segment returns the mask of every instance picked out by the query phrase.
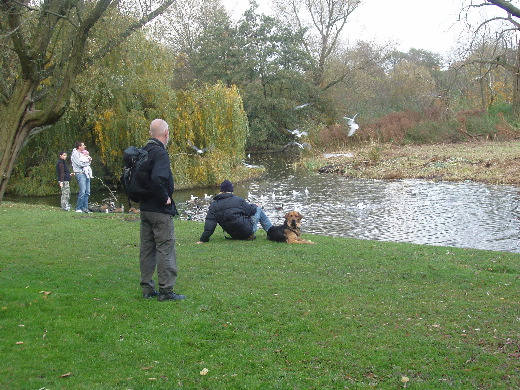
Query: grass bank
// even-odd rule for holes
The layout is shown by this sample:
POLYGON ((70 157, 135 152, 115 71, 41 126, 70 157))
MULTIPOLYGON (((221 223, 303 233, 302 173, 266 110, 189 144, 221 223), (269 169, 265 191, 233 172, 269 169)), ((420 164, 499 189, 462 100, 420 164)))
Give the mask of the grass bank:
POLYGON ((493 184, 520 184, 520 141, 505 141, 503 142, 479 142, 448 144, 424 145, 366 144, 348 148, 336 153, 348 153, 352 157, 342 156, 331 158, 325 158, 321 155, 307 159, 305 164, 312 169, 328 172, 339 173, 352 178, 393 179, 416 178, 431 180, 461 181, 468 180, 493 184))
POLYGON ((519 254, 313 236, 318 245, 288 245, 268 242, 262 231, 255 242, 228 241, 217 232, 209 244, 196 245, 202 227, 200 223, 176 220, 178 261, 180 272, 176 290, 188 296, 183 302, 160 302, 140 298, 138 262, 138 222, 130 215, 63 213, 56 208, 6 203, 0 204, 0 302, 0 330, 2 335, 0 369, 0 389, 281 389, 370 388, 393 389, 517 389, 520 385, 519 254))

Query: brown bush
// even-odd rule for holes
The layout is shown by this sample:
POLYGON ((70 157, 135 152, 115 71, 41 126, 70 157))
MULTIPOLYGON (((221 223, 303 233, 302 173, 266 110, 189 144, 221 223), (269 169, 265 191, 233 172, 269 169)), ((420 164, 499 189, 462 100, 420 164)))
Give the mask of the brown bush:
POLYGON ((325 147, 342 148, 348 141, 348 126, 336 124, 324 127, 320 131, 318 135, 318 141, 317 139, 318 146, 325 147))
POLYGON ((379 142, 399 142, 403 140, 409 130, 415 126, 421 121, 422 117, 420 113, 409 111, 402 112, 391 113, 379 119, 375 122, 366 126, 361 134, 364 138, 378 141, 379 142))
POLYGON ((496 126, 496 136, 497 140, 501 140, 501 141, 514 139, 518 136, 518 132, 515 131, 515 128, 508 123, 507 122, 503 114, 504 113, 498 113, 497 117, 499 121, 499 122, 496 126))

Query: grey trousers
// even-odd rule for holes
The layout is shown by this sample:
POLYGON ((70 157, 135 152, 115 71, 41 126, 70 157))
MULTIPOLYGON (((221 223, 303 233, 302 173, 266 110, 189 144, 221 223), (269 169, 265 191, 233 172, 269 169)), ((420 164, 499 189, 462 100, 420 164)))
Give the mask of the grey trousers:
POLYGON ((140 283, 144 293, 150 293, 155 291, 155 285, 153 280, 153 276, 156 268, 157 268, 159 287, 159 292, 164 293, 172 292, 174 287, 177 275, 177 271, 173 217, 167 214, 145 211, 141 211, 140 214, 141 221, 140 226, 140 263, 141 279, 140 283))

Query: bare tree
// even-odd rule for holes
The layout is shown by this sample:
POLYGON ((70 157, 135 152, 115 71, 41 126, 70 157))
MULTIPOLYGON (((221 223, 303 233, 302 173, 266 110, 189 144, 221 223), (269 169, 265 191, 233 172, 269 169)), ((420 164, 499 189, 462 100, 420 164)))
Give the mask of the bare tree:
MULTIPOLYGON (((487 41, 492 42, 486 50, 482 50, 482 47, 474 48, 474 52, 477 50, 487 54, 476 59, 471 57, 466 63, 485 65, 487 70, 485 73, 486 77, 491 77, 493 67, 501 67, 510 73, 512 80, 512 110, 513 114, 516 118, 520 118, 520 46, 518 40, 518 32, 520 32, 520 9, 518 8, 509 1, 499 0, 487 0, 479 3, 472 3, 467 6, 468 12, 475 8, 488 7, 495 6, 505 11, 504 16, 491 16, 487 18, 476 27, 474 33, 474 42, 483 42, 478 38, 485 34, 489 34, 489 31, 494 31, 494 38, 487 41), (516 54, 511 56, 511 51, 516 54), (493 29, 490 25, 496 25, 493 29)), ((489 80, 487 81, 488 89, 492 87, 489 80)), ((481 85, 485 79, 482 76, 481 85)))
POLYGON ((17 157, 25 143, 34 135, 60 119, 66 111, 77 76, 91 64, 102 58, 134 32, 165 11, 176 0, 154 1, 140 0, 138 4, 143 11, 137 19, 134 14, 139 11, 139 7, 134 7, 133 14, 125 28, 113 34, 101 42, 92 39, 93 32, 120 3, 116 0, 100 0, 86 2, 82 0, 43 0, 36 3, 29 0, 0 0, 0 62, 0 202, 3 197, 17 157))
POLYGON ((167 23, 163 23, 159 31, 163 42, 171 46, 178 51, 184 53, 191 53, 194 48, 194 44, 211 22, 214 21, 217 14, 221 15, 226 14, 225 9, 220 0, 179 0, 164 14, 164 18, 167 23))
POLYGON ((286 22, 292 23, 299 30, 306 31, 304 42, 305 48, 308 54, 312 58, 314 63, 313 78, 314 85, 322 89, 328 87, 325 83, 325 77, 328 61, 336 52, 340 43, 340 37, 349 17, 361 3, 362 0, 274 0, 275 4, 286 22))
POLYGON ((518 8, 509 1, 503 0, 487 0, 487 2, 497 6, 501 8, 506 11, 513 16, 520 18, 520 9, 518 8))

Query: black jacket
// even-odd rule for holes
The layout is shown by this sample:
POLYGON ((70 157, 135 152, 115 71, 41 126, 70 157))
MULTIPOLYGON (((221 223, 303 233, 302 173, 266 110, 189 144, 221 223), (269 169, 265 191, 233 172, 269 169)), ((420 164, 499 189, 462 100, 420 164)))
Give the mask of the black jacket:
POLYGON ((218 223, 233 239, 246 239, 253 234, 253 223, 250 218, 256 213, 257 206, 246 202, 243 198, 236 196, 231 193, 221 193, 215 196, 210 206, 206 217, 204 231, 199 240, 203 242, 208 242, 210 237, 213 233, 218 223))
POLYGON ((70 181, 71 180, 71 176, 70 171, 67 165, 66 161, 60 158, 57 162, 56 165, 56 173, 58 182, 66 181, 70 181))
POLYGON ((172 198, 174 187, 174 180, 170 165, 170 161, 168 153, 163 143, 155 138, 151 138, 143 148, 148 152, 148 162, 150 171, 151 189, 152 196, 141 200, 139 208, 143 211, 149 211, 167 214, 176 215, 177 211, 173 199, 171 205, 166 205, 168 197, 172 198))

